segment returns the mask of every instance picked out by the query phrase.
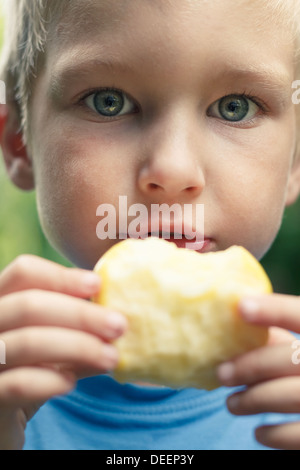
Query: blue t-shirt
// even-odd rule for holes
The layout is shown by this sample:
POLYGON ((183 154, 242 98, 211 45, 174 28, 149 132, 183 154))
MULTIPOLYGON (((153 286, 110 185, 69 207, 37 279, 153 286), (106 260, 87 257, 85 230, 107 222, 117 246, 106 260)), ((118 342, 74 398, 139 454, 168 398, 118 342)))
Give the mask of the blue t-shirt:
POLYGON ((65 396, 52 399, 44 405, 27 425, 25 450, 167 450, 226 449, 266 449, 254 439, 254 430, 258 425, 274 423, 288 419, 279 415, 270 414, 236 417, 230 414, 225 405, 226 396, 234 390, 222 388, 209 392, 203 390, 189 389, 177 390, 161 387, 147 387, 128 384, 121 385, 108 376, 104 375, 79 381, 75 390, 65 396))

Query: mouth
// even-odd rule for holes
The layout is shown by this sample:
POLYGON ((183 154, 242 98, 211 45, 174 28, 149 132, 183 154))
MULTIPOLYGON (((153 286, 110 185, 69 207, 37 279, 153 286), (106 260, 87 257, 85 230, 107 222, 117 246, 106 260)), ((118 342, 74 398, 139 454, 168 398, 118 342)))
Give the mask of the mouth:
POLYGON ((168 242, 174 243, 178 248, 184 248, 193 250, 202 253, 210 251, 211 244, 211 240, 207 238, 195 237, 193 238, 187 237, 183 234, 179 233, 170 233, 159 232, 155 233, 149 233, 145 236, 140 238, 156 237, 163 239, 168 242))
POLYGON ((185 248, 193 250, 202 253, 209 251, 210 251, 211 240, 206 238, 199 240, 199 238, 193 238, 193 239, 185 237, 184 235, 175 233, 173 234, 168 235, 170 236, 165 236, 158 234, 158 237, 175 244, 178 248, 185 248))
POLYGON ((212 251, 212 240, 208 238, 203 237, 199 235, 193 237, 192 235, 188 236, 182 233, 178 232, 169 232, 160 231, 156 232, 151 232, 136 234, 127 234, 127 237, 122 236, 121 238, 145 239, 147 238, 154 237, 162 239, 168 242, 173 243, 179 248, 184 248, 193 250, 202 253, 212 251))
POLYGON ((130 225, 126 234, 122 233, 119 233, 119 239, 124 239, 128 238, 137 239, 145 239, 151 237, 156 237, 175 244, 179 248, 184 248, 203 253, 211 251, 214 251, 214 244, 212 239, 204 236, 204 229, 203 224, 196 229, 193 225, 177 220, 171 222, 163 219, 161 220, 152 219, 139 222, 139 225, 134 225, 134 231, 130 225))

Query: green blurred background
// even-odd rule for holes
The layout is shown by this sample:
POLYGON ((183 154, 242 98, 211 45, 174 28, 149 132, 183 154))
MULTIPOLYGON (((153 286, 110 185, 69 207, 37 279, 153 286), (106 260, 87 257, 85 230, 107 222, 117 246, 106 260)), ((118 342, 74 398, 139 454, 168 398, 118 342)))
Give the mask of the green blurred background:
MULTIPOLYGON (((55 261, 70 267, 70 263, 58 254, 49 244, 43 234, 39 222, 35 202, 35 192, 23 192, 17 189, 10 181, 6 172, 0 148, 0 271, 17 256, 24 253, 33 254, 55 261)), ((0 2, 0 50, 1 50, 3 27, 2 15, 0 2)))
MULTIPOLYGON (((68 262, 53 250, 42 233, 39 223, 35 203, 35 192, 27 193, 19 191, 10 182, 6 173, 2 159, 0 154, 0 271, 18 255, 24 253, 31 253, 60 263, 69 266, 68 262)), ((287 209, 284 218, 282 227, 272 248, 262 261, 263 265, 271 279, 275 292, 300 295, 300 199, 295 205, 287 209)), ((1 10, 0 12, 0 48, 1 44, 1 10)))

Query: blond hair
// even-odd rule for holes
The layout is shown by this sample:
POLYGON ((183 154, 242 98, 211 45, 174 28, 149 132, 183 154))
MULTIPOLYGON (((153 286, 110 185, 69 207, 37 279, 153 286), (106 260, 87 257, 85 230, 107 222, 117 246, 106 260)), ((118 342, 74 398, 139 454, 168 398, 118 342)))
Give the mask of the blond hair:
MULTIPOLYGON (((85 5, 82 1, 78 3, 74 0, 5 0, 4 9, 5 26, 4 43, 0 60, 0 79, 5 82, 7 93, 7 102, 13 103, 17 108, 20 121, 20 128, 23 132, 23 137, 25 142, 28 129, 28 110, 33 87, 33 82, 43 64, 44 53, 46 49, 48 35, 52 25, 58 22, 62 15, 65 8, 74 9, 74 15, 80 11, 84 12, 85 5)), ((260 5, 268 7, 272 6, 273 18, 269 16, 269 22, 279 18, 285 20, 285 28, 289 28, 296 43, 296 53, 295 57, 298 65, 300 46, 300 0, 260 0, 260 5)), ((248 8, 253 7, 253 0, 240 0, 247 3, 248 8)), ((263 21, 259 26, 264 27, 263 21)))
POLYGON ((49 27, 62 13, 64 8, 72 0, 6 0, 6 2, 2 7, 4 15, 4 38, 0 64, 0 79, 4 81, 6 85, 7 102, 16 105, 20 121, 20 127, 26 136, 28 128, 28 106, 32 90, 32 82, 38 72, 38 68, 41 67, 46 46, 49 27))

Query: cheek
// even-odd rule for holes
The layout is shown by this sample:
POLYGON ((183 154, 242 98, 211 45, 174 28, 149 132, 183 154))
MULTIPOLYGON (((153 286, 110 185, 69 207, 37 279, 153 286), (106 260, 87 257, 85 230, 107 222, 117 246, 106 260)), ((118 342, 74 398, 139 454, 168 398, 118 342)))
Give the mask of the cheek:
POLYGON ((106 203, 114 204, 115 199, 117 201, 120 185, 125 184, 123 179, 119 181, 118 175, 123 174, 116 170, 113 156, 109 153, 96 153, 91 146, 69 140, 68 143, 56 141, 55 145, 45 145, 39 156, 39 161, 35 169, 38 208, 41 224, 46 235, 52 245, 60 252, 78 266, 89 268, 93 267, 98 258, 107 247, 101 241, 101 251, 99 241, 96 235, 96 228, 98 221, 96 215, 96 211, 99 204, 106 203))
POLYGON ((248 168, 245 168, 243 172, 237 172, 234 184, 237 188, 229 193, 227 200, 230 224, 228 233, 231 239, 236 239, 259 259, 267 252, 274 240, 280 227, 285 207, 285 201, 289 170, 289 162, 283 158, 281 153, 275 152, 272 156, 265 154, 266 159, 265 162, 257 161, 253 161, 248 168))
POLYGON ((294 147, 295 133, 293 122, 289 117, 279 123, 270 120, 266 125, 243 134, 243 132, 235 133, 238 137, 226 141, 227 147, 222 140, 223 153, 221 153, 221 146, 217 155, 222 155, 222 159, 212 162, 211 179, 214 185, 214 191, 211 192, 214 210, 214 225, 217 233, 221 231, 222 249, 232 244, 241 244, 250 250, 259 260, 270 247, 276 236, 280 227, 285 206, 286 193, 294 147))

